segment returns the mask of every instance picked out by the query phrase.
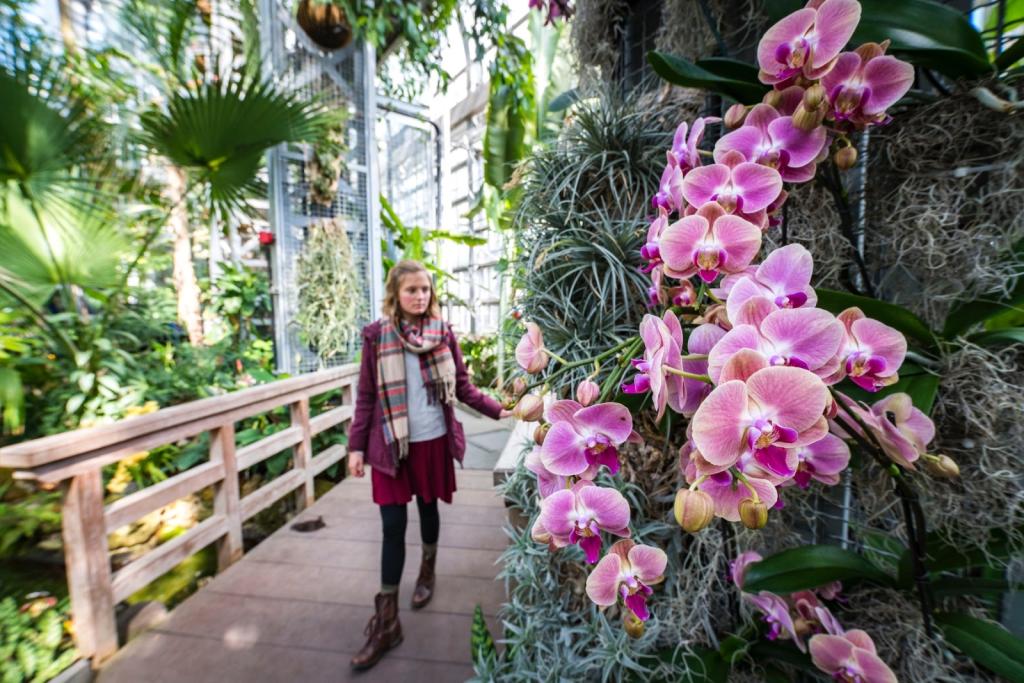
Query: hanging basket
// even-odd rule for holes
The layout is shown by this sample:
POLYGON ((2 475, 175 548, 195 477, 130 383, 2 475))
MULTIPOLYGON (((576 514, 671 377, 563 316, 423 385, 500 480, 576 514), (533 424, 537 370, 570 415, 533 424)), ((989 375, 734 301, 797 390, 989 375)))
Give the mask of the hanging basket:
POLYGON ((297 9, 296 18, 298 23, 314 43, 326 50, 335 50, 345 47, 351 42, 353 34, 351 26, 343 9, 339 6, 329 2, 313 0, 300 0, 297 9))

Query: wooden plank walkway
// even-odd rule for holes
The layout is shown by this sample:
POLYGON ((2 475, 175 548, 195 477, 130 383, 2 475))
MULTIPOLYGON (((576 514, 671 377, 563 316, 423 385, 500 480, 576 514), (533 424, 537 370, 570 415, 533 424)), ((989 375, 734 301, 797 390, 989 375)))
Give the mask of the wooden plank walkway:
POLYGON ((414 613, 408 606, 420 561, 419 525, 415 503, 409 506, 406 565, 400 595, 400 615, 405 641, 369 672, 351 673, 348 660, 364 643, 363 629, 372 613, 373 596, 379 587, 380 527, 378 508, 371 502, 369 479, 346 479, 293 521, 323 517, 327 527, 308 533, 298 533, 285 526, 175 609, 166 621, 129 643, 100 671, 99 683, 182 683, 390 681, 464 681, 473 675, 470 659, 470 630, 475 604, 481 604, 493 633, 497 633, 496 612, 505 598, 503 582, 497 581, 497 560, 507 541, 501 527, 506 517, 502 501, 493 489, 491 470, 457 470, 458 487, 453 506, 442 504, 436 594, 428 607, 414 613))

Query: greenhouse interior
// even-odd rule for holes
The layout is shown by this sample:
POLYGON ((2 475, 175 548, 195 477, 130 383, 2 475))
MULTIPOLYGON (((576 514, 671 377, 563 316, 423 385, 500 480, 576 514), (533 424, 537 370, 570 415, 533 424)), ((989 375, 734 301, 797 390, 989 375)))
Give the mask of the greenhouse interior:
POLYGON ((325 681, 636 682, 1024 682, 1024 0, 0 0, 0 683, 197 683, 325 681))

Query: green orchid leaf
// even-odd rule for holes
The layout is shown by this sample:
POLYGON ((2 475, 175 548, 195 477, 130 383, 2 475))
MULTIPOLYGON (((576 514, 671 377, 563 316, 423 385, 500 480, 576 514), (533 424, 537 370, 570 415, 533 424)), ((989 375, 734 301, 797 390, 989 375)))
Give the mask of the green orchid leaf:
POLYGON ((825 585, 834 581, 845 581, 861 579, 887 585, 893 584, 892 578, 858 553, 829 545, 811 545, 784 551, 749 565, 746 571, 743 590, 749 592, 768 591, 778 593, 788 593, 825 585))
POLYGON ((983 346, 997 347, 1017 343, 1024 343, 1024 327, 1014 327, 1006 329, 999 329, 975 334, 968 338, 973 343, 983 346))
POLYGON ((756 81, 752 82, 734 77, 738 69, 731 60, 723 60, 731 63, 727 67, 722 60, 716 60, 710 63, 708 69, 694 64, 680 57, 657 51, 652 51, 647 54, 648 62, 659 77, 675 85, 713 91, 745 104, 753 104, 761 100, 768 87, 756 81), (730 75, 722 75, 709 69, 712 68, 728 71, 730 75))
MULTIPOLYGON (((926 557, 925 566, 931 572, 941 572, 988 566, 992 559, 1005 560, 1009 558, 1014 549, 1011 545, 1009 536, 1005 530, 993 529, 984 546, 965 546, 951 543, 935 532, 929 533, 926 539, 926 557)), ((913 576, 910 550, 906 549, 900 559, 899 566, 899 579, 901 584, 908 585, 913 576)))
POLYGON ((935 334, 921 318, 904 307, 868 297, 861 296, 845 292, 825 289, 816 289, 818 300, 818 307, 837 314, 851 307, 859 308, 869 317, 891 326, 926 347, 930 348, 935 346, 937 341, 935 334))
POLYGON ((1012 634, 1000 625, 963 614, 951 613, 940 613, 935 615, 935 620, 948 642, 978 663, 994 673, 1011 681, 1024 681, 1024 641, 1012 634))
POLYGON ((966 595, 977 595, 991 599, 999 599, 1007 592, 1013 589, 1010 583, 1002 579, 994 579, 975 577, 943 577, 930 584, 931 593, 938 598, 966 595))
MULTIPOLYGON (((993 292, 972 301, 960 301, 951 309, 944 323, 943 336, 951 338, 964 333, 973 326, 998 316, 1004 316, 1024 312, 1024 277, 1018 277, 1009 293, 993 292)), ((1010 251, 1006 258, 1011 263, 1018 264, 1024 260, 1024 240, 1020 240, 1010 251)))

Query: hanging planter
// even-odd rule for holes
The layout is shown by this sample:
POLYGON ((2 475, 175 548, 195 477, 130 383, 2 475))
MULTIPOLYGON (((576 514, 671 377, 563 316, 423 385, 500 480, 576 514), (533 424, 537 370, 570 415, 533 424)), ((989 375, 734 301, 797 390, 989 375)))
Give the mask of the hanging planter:
POLYGON ((299 0, 296 17, 298 23, 314 43, 326 50, 335 50, 345 47, 351 42, 353 35, 352 28, 342 7, 331 2, 322 0, 299 0))

